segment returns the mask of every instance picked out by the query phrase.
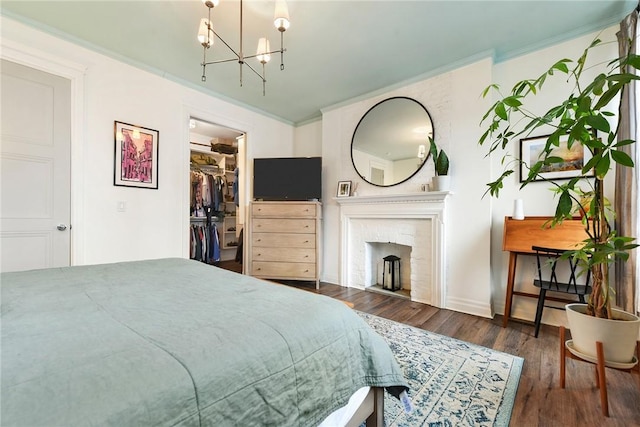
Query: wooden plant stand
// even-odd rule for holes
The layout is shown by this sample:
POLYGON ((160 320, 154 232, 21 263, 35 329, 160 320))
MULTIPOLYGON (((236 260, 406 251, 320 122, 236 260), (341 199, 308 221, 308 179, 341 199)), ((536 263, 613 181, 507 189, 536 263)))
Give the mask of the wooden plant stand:
MULTIPOLYGON (((561 326, 560 329, 560 386, 564 389, 565 385, 566 357, 585 362, 595 364, 596 381, 596 385, 600 390, 600 396, 602 412, 605 417, 609 417, 608 398, 606 383, 605 369, 604 350, 602 342, 596 342, 597 359, 597 363, 582 358, 575 355, 566 349, 565 341, 566 332, 565 327, 561 326)), ((625 372, 636 373, 640 374, 640 361, 632 368, 627 369, 610 367, 608 368, 620 370, 625 372)), ((636 350, 636 357, 640 358, 640 342, 638 340, 636 350)))

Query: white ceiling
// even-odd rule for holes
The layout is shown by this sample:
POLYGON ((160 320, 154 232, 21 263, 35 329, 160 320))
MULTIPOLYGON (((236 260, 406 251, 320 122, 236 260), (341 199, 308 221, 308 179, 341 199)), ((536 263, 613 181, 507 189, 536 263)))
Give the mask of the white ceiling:
MULTIPOLYGON (((147 1, 87 0, 79 1, 22 1, 1 0, 1 13, 113 57, 292 124, 301 124, 319 117, 322 109, 451 69, 491 54, 499 61, 615 24, 637 5, 637 0, 547 0, 472 1, 442 0, 386 1, 288 0, 292 27, 284 34, 285 49, 284 71, 280 71, 278 55, 274 55, 267 67, 266 97, 262 95, 261 81, 245 67, 243 88, 239 86, 239 65, 235 63, 218 64, 208 67, 206 84, 201 81, 202 48, 195 39, 199 20, 206 15, 207 8, 199 0, 147 1)), ((244 29, 245 55, 254 55, 258 37, 268 36, 272 49, 279 47, 279 34, 272 25, 274 0, 244 0, 244 29)), ((211 17, 216 30, 232 47, 237 48, 239 31, 239 1, 221 0, 211 17)), ((218 41, 215 49, 222 49, 224 58, 231 54, 218 41)))

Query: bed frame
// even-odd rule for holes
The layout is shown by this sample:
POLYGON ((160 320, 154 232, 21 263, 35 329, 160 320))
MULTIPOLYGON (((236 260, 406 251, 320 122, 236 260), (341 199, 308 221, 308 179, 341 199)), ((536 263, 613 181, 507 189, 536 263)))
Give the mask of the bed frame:
POLYGON ((365 421, 367 427, 382 427, 384 424, 384 388, 378 387, 371 387, 367 395, 362 403, 356 411, 345 427, 359 427, 365 421))

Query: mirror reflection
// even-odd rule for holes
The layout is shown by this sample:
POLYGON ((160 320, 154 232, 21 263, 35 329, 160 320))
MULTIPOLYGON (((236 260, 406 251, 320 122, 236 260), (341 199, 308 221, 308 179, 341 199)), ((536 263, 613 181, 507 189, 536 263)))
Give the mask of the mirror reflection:
POLYGON ((376 186, 391 186, 399 184, 409 179, 419 171, 429 157, 429 143, 428 138, 434 135, 432 121, 425 107, 416 100, 405 97, 394 97, 382 101, 375 105, 362 117, 355 130, 352 138, 351 151, 352 161, 355 169, 364 180, 376 186))

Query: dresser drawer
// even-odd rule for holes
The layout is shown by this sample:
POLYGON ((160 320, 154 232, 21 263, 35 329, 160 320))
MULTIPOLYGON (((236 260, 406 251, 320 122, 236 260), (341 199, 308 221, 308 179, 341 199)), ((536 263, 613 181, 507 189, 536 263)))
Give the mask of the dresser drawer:
POLYGON ((284 233, 252 233, 252 247, 287 248, 302 248, 315 249, 316 245, 316 234, 284 233))
POLYGON ((316 278, 316 263, 303 263, 281 262, 270 262, 252 261, 252 274, 257 277, 295 278, 312 279, 316 278))
POLYGON ((271 204, 265 203, 256 203, 252 204, 252 217, 285 217, 289 218, 300 217, 307 217, 314 218, 316 215, 316 205, 310 204, 298 204, 290 202, 288 203, 271 204))
POLYGON ((316 230, 316 221, 313 219, 289 219, 254 218, 252 222, 252 233, 306 233, 315 234, 316 230))
POLYGON ((316 255, 315 249, 309 249, 278 247, 262 247, 260 248, 256 248, 253 252, 253 260, 258 261, 293 262, 315 263, 316 255))

